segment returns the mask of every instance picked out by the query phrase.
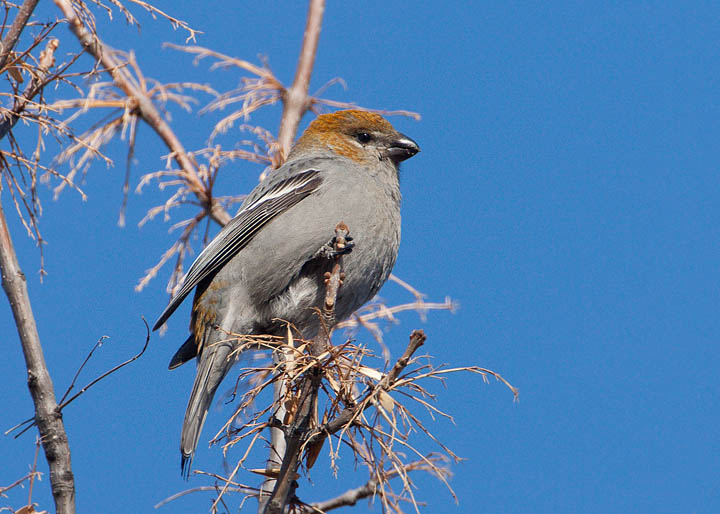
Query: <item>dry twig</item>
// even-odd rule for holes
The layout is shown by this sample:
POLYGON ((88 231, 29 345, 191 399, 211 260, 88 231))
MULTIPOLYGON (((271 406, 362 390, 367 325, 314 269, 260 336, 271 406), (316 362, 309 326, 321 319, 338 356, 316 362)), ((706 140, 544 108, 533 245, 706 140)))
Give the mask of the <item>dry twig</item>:
POLYGON ((285 498, 298 508, 320 508, 321 504, 308 504, 295 497, 299 462, 304 461, 307 469, 311 468, 322 446, 329 447, 331 466, 335 469, 343 447, 348 448, 356 461, 368 468, 370 479, 364 486, 324 505, 346 505, 366 496, 379 497, 385 511, 398 511, 401 503, 408 501, 417 506, 410 474, 421 470, 433 474, 449 488, 446 460, 460 460, 445 444, 436 437, 412 409, 413 404, 419 406, 432 417, 451 417, 433 405, 436 399, 422 385, 429 380, 442 380, 447 375, 463 371, 480 374, 485 381, 490 375, 507 385, 516 396, 517 391, 500 376, 489 370, 477 367, 448 368, 423 364, 416 354, 424 343, 424 333, 415 330, 403 355, 385 372, 363 364, 363 360, 373 356, 369 351, 350 342, 337 346, 329 346, 317 353, 311 340, 263 336, 231 335, 239 340, 239 352, 254 348, 266 348, 293 357, 268 367, 255 367, 241 370, 239 380, 252 386, 242 397, 233 415, 215 440, 224 440, 224 452, 244 441, 246 446, 226 483, 228 490, 235 475, 244 467, 263 430, 275 427, 287 435, 287 450, 280 467, 256 471, 276 483, 272 496, 278 501, 266 511, 275 513, 285 498), (254 409, 257 399, 277 383, 284 383, 284 396, 267 405, 254 409), (420 432, 440 448, 441 453, 423 454, 412 441, 412 435, 420 432), (391 484, 392 479, 399 480, 400 488, 396 490, 391 484), (286 412, 282 419, 277 415, 282 409, 286 412))

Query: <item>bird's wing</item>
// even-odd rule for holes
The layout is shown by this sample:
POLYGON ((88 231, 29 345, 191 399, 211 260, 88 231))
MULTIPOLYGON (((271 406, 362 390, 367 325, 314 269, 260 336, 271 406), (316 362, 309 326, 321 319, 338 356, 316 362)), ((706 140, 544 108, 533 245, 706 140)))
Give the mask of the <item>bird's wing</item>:
POLYGON ((190 292, 196 286, 205 278, 217 271, 249 243, 258 232, 275 217, 289 209, 317 190, 322 181, 319 170, 309 169, 277 182, 258 195, 254 193, 248 198, 240 211, 218 234, 200 254, 190 268, 179 291, 172 299, 154 325, 153 330, 158 329, 176 309, 190 292))

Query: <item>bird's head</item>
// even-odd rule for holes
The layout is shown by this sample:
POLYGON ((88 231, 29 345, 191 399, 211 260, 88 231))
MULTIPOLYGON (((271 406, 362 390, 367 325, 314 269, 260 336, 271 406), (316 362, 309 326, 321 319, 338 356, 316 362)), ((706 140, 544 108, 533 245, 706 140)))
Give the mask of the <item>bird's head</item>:
POLYGON ((387 120, 378 114, 359 110, 345 110, 318 116, 308 127, 293 147, 289 156, 289 160, 313 151, 332 152, 363 164, 371 164, 380 160, 389 160, 396 165, 419 152, 419 146, 413 140, 397 131, 387 120))

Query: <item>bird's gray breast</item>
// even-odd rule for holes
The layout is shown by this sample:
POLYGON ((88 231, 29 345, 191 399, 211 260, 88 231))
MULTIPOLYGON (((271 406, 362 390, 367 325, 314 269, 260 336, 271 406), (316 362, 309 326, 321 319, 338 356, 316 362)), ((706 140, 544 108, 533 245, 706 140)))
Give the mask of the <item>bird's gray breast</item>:
POLYGON ((314 337, 318 326, 316 308, 322 305, 325 290, 324 273, 330 270, 334 261, 317 253, 332 239, 336 225, 341 221, 347 223, 355 246, 350 254, 343 256, 344 281, 339 291, 336 307, 336 320, 345 319, 374 296, 387 279, 396 259, 400 238, 400 217, 399 194, 396 177, 381 181, 361 170, 345 175, 329 173, 323 176, 322 186, 315 192, 266 225, 244 249, 221 269, 213 279, 220 287, 213 288, 217 294, 227 295, 218 314, 224 328, 243 333, 282 333, 282 325, 272 320, 280 319, 292 322, 306 338, 314 337))

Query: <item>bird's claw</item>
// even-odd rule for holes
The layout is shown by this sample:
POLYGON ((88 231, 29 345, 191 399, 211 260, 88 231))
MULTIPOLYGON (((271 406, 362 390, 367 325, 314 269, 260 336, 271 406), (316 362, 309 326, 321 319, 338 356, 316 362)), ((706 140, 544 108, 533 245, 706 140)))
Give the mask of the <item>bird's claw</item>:
POLYGON ((337 237, 332 238, 324 245, 323 245, 318 253, 323 257, 330 259, 351 253, 355 245, 351 236, 346 236, 341 247, 338 247, 337 237))

